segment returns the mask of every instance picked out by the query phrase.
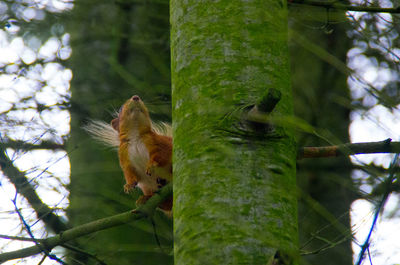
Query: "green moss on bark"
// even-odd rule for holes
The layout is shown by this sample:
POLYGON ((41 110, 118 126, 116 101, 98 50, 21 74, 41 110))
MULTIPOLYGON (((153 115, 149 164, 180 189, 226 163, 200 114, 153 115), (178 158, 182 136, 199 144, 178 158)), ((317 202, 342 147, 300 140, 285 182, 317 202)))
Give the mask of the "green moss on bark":
POLYGON ((257 102, 269 87, 274 87, 282 92, 282 98, 271 115, 292 115, 292 103, 288 61, 286 8, 278 1, 216 1, 186 1, 172 0, 171 5, 171 34, 172 60, 174 152, 174 216, 175 264, 266 264, 278 249, 294 254, 297 249, 297 210, 295 176, 296 149, 291 130, 277 128, 278 138, 257 139, 238 137, 230 132, 238 125, 240 115, 235 115, 245 106, 257 102))

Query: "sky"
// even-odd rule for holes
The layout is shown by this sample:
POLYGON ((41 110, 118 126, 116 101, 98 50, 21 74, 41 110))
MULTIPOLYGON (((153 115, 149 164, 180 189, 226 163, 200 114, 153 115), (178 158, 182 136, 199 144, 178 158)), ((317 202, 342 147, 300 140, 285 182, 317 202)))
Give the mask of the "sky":
MULTIPOLYGON (((65 33, 59 38, 52 37, 43 43, 33 37, 27 41, 15 35, 19 30, 18 26, 12 24, 0 30, 0 66, 8 65, 0 76, 0 111, 4 111, 36 92, 36 101, 26 100, 22 103, 28 107, 24 112, 14 111, 12 117, 27 121, 34 121, 39 125, 33 128, 23 125, 6 132, 17 138, 31 141, 38 138, 55 137, 61 143, 69 131, 70 116, 68 112, 55 107, 39 114, 34 110, 29 111, 29 107, 34 107, 37 103, 49 106, 56 106, 62 99, 70 96, 69 86, 74 73, 59 63, 55 59, 67 60, 73 51, 69 46, 69 34, 65 33), (18 67, 20 62, 30 65, 40 60, 44 63, 29 69, 18 67), (42 134, 46 130, 50 135, 42 134), (44 87, 39 84, 46 83, 44 87)), ((51 152, 40 150, 22 153, 17 153, 9 148, 8 154, 20 169, 28 172, 29 178, 39 183, 37 190, 45 203, 61 208, 58 213, 66 218, 63 211, 68 205, 68 191, 65 187, 69 182, 70 165, 67 154, 62 151, 51 152)), ((399 109, 392 112, 379 105, 364 113, 352 112, 351 117, 352 122, 349 130, 352 142, 360 142, 381 141, 388 138, 399 141, 400 116, 399 109)), ((373 234, 371 249, 374 265, 387 264, 400 264, 400 230, 397 226, 400 220, 400 213, 396 212, 400 203, 398 196, 391 196, 373 234)), ((355 71, 360 78, 378 87, 397 77, 397 73, 393 73, 386 69, 379 68, 362 55, 360 48, 350 49, 348 66, 355 71)), ((0 234, 16 235, 21 233, 21 225, 17 216, 8 214, 15 208, 11 200, 15 197, 15 188, 1 177, 0 188, 0 234)), ((374 208, 372 204, 364 200, 358 200, 353 203, 351 211, 352 223, 357 243, 361 243, 365 240, 372 222, 374 208)), ((351 158, 354 163, 369 163, 373 161, 377 164, 388 166, 393 156, 385 154, 359 155, 351 158)), ((360 81, 348 78, 353 98, 363 96, 368 100, 368 96, 360 81)), ((23 198, 17 196, 17 206, 23 208, 21 212, 32 222, 36 217, 23 198)), ((20 248, 27 243, 5 241, 0 239, 0 245, 3 251, 20 248)), ((63 1, 37 1, 48 4, 50 9, 61 10, 65 7, 63 1)), ((24 16, 27 20, 42 16, 41 12, 32 13, 32 9, 24 12, 24 16)), ((32 226, 38 237, 44 236, 40 222, 32 226)), ((353 244, 355 260, 358 256, 359 246, 353 244)), ((28 263, 20 262, 20 264, 30 264, 41 261, 39 256, 33 262, 30 258, 28 263)), ((362 172, 355 172, 353 178, 365 177, 362 172)), ((372 188, 368 184, 361 187, 367 192, 372 188)), ((55 264, 51 260, 46 260, 44 264, 55 264)), ((16 264, 14 260, 4 264, 16 264)), ((4 4, 0 4, 0 12, 4 4)), ((353 14, 358 17, 363 14, 353 14)), ((391 20, 385 15, 385 20, 391 20)))
MULTIPOLYGON (((21 38, 16 35, 20 29, 17 23, 10 19, 10 23, 0 30, 0 67, 5 67, 0 76, 0 111, 2 112, 12 108, 14 103, 19 103, 18 107, 25 107, 24 111, 12 111, 8 118, 26 122, 21 124, 17 123, 10 128, 3 126, 0 132, 1 138, 4 134, 12 135, 14 139, 20 139, 32 143, 48 139, 55 139, 59 143, 63 143, 63 137, 69 133, 70 116, 68 111, 60 109, 57 105, 70 95, 69 87, 73 72, 56 61, 68 59, 72 51, 69 45, 69 34, 63 34, 60 38, 52 37, 43 42, 34 36, 27 38, 21 38), (36 110, 38 103, 50 107, 39 114, 36 110), (34 64, 40 61, 42 64, 34 64), (34 95, 34 99, 29 99, 34 95)), ((18 152, 8 149, 7 154, 19 169, 26 172, 29 179, 35 186, 37 192, 44 202, 51 207, 57 207, 57 214, 65 218, 64 210, 68 205, 68 190, 66 186, 69 182, 70 166, 67 154, 63 151, 54 151, 36 150, 28 152, 18 152)), ((22 229, 21 222, 16 214, 10 214, 15 208, 13 201, 16 194, 14 186, 1 176, 0 181, 0 234, 30 236, 22 229)), ((16 196, 16 203, 26 221, 32 226, 33 233, 39 238, 46 237, 43 231, 41 222, 35 223, 36 216, 22 196, 16 196)), ((0 239, 0 252, 8 251, 25 247, 32 244, 16 241, 0 239)), ((25 20, 42 19, 44 15, 43 9, 28 9, 20 15, 25 20)), ((36 1, 38 5, 46 2, 46 9, 61 10, 65 8, 59 1, 36 1)), ((10 261, 3 264, 38 264, 42 256, 27 259, 10 261)), ((4 12, 5 4, 0 1, 0 15, 4 12)), ((55 264, 49 258, 43 264, 55 264)), ((58 248, 55 253, 61 253, 58 248)))
MULTIPOLYGON (((381 141, 390 138, 394 141, 400 141, 400 112, 398 108, 391 111, 381 105, 376 105, 366 113, 362 111, 353 111, 351 114, 351 123, 349 131, 351 142, 368 142, 381 141)), ((372 259, 372 264, 400 264, 400 242, 398 239, 400 235, 400 231, 397 227, 400 221, 399 204, 399 196, 390 196, 385 206, 383 214, 379 217, 378 222, 371 239, 372 244, 370 247, 372 259)), ((370 60, 362 54, 362 44, 348 51, 348 60, 347 65, 351 69, 359 76, 362 81, 351 78, 347 79, 351 90, 351 94, 353 98, 363 98, 364 103, 374 105, 375 100, 368 92, 365 88, 365 83, 371 84, 377 88, 381 88, 387 83, 398 79, 398 73, 376 64, 374 61, 370 60)), ((355 234, 356 241, 359 245, 353 243, 354 260, 357 260, 360 249, 360 244, 363 244, 368 234, 372 223, 375 206, 365 200, 357 200, 352 204, 351 215, 353 230, 355 234)), ((365 154, 351 157, 353 164, 368 164, 373 162, 377 165, 381 165, 388 168, 394 156, 393 154, 365 154)), ((392 20, 390 15, 386 14, 381 14, 381 19, 378 19, 378 28, 383 30, 390 25, 392 20)), ((353 172, 353 178, 358 179, 366 177, 365 173, 358 170, 353 172)), ((371 186, 366 184, 361 185, 361 189, 367 193, 371 191, 371 186)), ((351 15, 357 18, 361 17, 365 13, 355 12, 351 12, 351 15)), ((400 54, 398 49, 393 49, 393 52, 400 54)), ((369 260, 364 260, 364 264, 369 264, 369 260)), ((398 62, 397 58, 392 59, 398 62)))

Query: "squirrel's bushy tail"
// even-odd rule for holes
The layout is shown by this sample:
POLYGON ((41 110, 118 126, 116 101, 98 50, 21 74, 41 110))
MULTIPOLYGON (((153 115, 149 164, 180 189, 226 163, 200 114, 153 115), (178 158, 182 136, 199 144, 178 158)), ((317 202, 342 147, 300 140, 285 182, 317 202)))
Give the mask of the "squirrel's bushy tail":
POLYGON ((107 146, 114 147, 118 148, 120 143, 119 137, 119 133, 109 124, 105 122, 97 120, 93 120, 83 127, 83 129, 87 131, 93 138, 107 146))
POLYGON ((152 130, 158 134, 170 137, 172 137, 172 128, 170 124, 163 122, 153 122, 152 120, 152 130))
MULTIPOLYGON (((119 137, 119 133, 109 124, 105 122, 97 120, 92 120, 82 128, 87 131, 93 138, 107 146, 118 148, 120 143, 119 137)), ((171 126, 167 123, 161 122, 152 122, 152 129, 158 134, 167 136, 172 137, 172 130, 171 126)))

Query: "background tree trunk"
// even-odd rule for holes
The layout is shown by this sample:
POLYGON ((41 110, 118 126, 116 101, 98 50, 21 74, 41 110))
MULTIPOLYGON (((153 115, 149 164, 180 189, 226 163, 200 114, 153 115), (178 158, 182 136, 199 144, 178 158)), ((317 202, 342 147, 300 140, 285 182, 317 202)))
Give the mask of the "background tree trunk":
MULTIPOLYGON (((325 52, 331 54, 344 63, 346 62, 346 55, 351 43, 346 33, 348 29, 344 12, 334 11, 329 11, 330 21, 327 21, 327 11, 321 8, 303 7, 290 7, 290 28, 297 34, 293 36, 291 43, 292 82, 294 91, 296 116, 300 117, 316 128, 321 129, 321 134, 335 143, 342 143, 349 142, 348 127, 351 102, 347 82, 347 75, 342 72, 346 69, 336 69, 330 61, 325 61, 321 52, 312 48, 310 44, 319 46, 325 52), (303 38, 305 42, 298 38, 303 38)), ((350 161, 348 157, 303 160, 298 163, 297 179, 300 188, 299 207, 299 217, 300 245, 305 247, 301 250, 309 253, 329 244, 325 242, 332 242, 334 247, 315 254, 305 256, 304 259, 311 264, 352 265, 352 257, 349 209, 354 198, 354 190, 351 179, 350 161)), ((299 146, 320 146, 328 144, 326 140, 310 134, 304 134, 298 136, 299 146)))
MULTIPOLYGON (((72 95, 71 104, 71 137, 68 144, 71 164, 71 173, 69 219, 72 226, 126 211, 135 207, 135 201, 140 192, 136 190, 131 197, 123 193, 124 178, 118 162, 117 152, 98 144, 86 133, 82 130, 82 126, 90 119, 99 119, 110 122, 113 114, 126 99, 136 94, 141 96, 150 110, 153 118, 169 119, 170 115, 169 101, 170 95, 169 61, 168 1, 159 1, 153 4, 132 3, 132 1, 104 2, 100 4, 96 1, 76 2, 68 23, 68 31, 71 35, 71 43, 73 52, 68 64, 75 74, 71 86, 72 95)), ((94 253, 108 264, 173 264, 173 258, 161 252, 155 241, 153 228, 147 219, 139 222, 105 231, 81 240, 81 246, 87 246, 85 250, 94 253)), ((172 223, 159 215, 156 219, 157 233, 165 249, 172 246, 172 223)), ((75 255, 72 251, 69 264, 82 259, 82 255, 75 255)))
POLYGON ((173 0, 171 4, 171 26, 174 147, 174 238, 175 264, 267 264, 278 250, 289 260, 297 253, 297 209, 295 175, 296 147, 291 129, 279 127, 273 134, 263 133, 261 128, 253 130, 238 123, 248 106, 256 103, 272 88, 282 92, 282 98, 272 113, 273 118, 279 116, 283 119, 292 113, 292 101, 288 60, 286 7, 275 1, 258 1, 246 2, 226 1, 218 2, 210 1, 202 2, 173 0))

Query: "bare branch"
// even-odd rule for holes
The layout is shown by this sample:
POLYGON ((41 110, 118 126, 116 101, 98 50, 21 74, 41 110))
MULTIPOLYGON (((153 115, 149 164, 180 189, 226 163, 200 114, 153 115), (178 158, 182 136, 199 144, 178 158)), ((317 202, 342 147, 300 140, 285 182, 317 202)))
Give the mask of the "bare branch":
POLYGON ((85 256, 93 259, 97 261, 97 264, 102 265, 106 265, 106 263, 102 260, 97 257, 97 256, 87 252, 75 246, 68 244, 66 244, 60 245, 65 248, 78 253, 85 256))
POLYGON ((9 139, 4 139, 2 144, 4 148, 11 148, 17 150, 23 149, 24 150, 35 150, 39 149, 58 150, 65 150, 65 144, 60 144, 49 141, 43 141, 37 144, 28 143, 25 141, 17 140, 13 141, 9 139))
POLYGON ((147 217, 152 215, 158 205, 172 195, 172 183, 170 183, 159 190, 159 192, 153 195, 147 202, 136 209, 136 210, 123 213, 94 221, 65 231, 52 237, 45 239, 39 240, 41 247, 37 246, 37 245, 30 247, 0 254, 0 263, 2 263, 9 260, 27 257, 41 253, 43 248, 50 252, 53 248, 76 238, 113 227, 121 225, 147 217))
POLYGON ((39 242, 41 239, 35 239, 35 240, 31 238, 16 236, 12 236, 8 235, 0 234, 0 238, 5 239, 15 240, 22 241, 34 242, 36 240, 39 242))
POLYGON ((9 181, 13 183, 18 193, 25 197, 29 203, 35 211, 39 219, 41 219, 50 229, 56 233, 66 230, 68 228, 66 224, 62 221, 60 217, 53 213, 53 210, 44 203, 42 201, 31 184, 27 179, 24 173, 19 170, 13 164, 13 163, 7 155, 5 151, 4 147, 1 143, 0 148, 0 168, 9 181))
POLYGON ((364 243, 362 244, 358 259, 356 264, 361 265, 362 262, 364 258, 365 250, 369 249, 370 243, 370 239, 380 213, 383 213, 384 206, 391 192, 391 185, 392 185, 395 178, 395 173, 393 169, 394 169, 398 162, 399 154, 400 153, 397 153, 393 160, 389 169, 390 171, 389 175, 385 181, 386 187, 387 187, 385 192, 382 196, 382 198, 378 205, 376 207, 373 221, 367 237, 364 243))
MULTIPOLYGON (((17 197, 18 193, 16 191, 15 198, 12 200, 16 211, 20 219, 29 235, 32 239, 35 244, 40 248, 45 255, 45 256, 50 258, 60 263, 61 264, 65 264, 65 262, 60 259, 55 255, 52 254, 48 252, 46 248, 43 248, 42 244, 40 244, 34 236, 31 230, 31 228, 25 220, 22 214, 17 206, 17 197)), ((44 259, 45 258, 41 259, 44 260, 44 259)))
POLYGON ((337 1, 326 1, 306 0, 289 0, 288 2, 290 3, 307 5, 314 6, 323 7, 329 9, 335 9, 348 11, 365 12, 386 13, 392 13, 396 14, 400 13, 400 9, 399 7, 395 8, 386 8, 370 6, 361 6, 347 5, 340 3, 337 1))
POLYGON ((393 142, 390 138, 383 141, 376 142, 358 143, 348 143, 340 145, 331 146, 315 147, 303 147, 298 150, 298 154, 297 159, 299 160, 305 158, 313 158, 330 157, 334 157, 344 155, 366 154, 377 153, 400 153, 400 142, 393 142))

